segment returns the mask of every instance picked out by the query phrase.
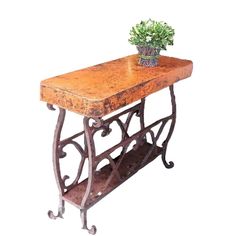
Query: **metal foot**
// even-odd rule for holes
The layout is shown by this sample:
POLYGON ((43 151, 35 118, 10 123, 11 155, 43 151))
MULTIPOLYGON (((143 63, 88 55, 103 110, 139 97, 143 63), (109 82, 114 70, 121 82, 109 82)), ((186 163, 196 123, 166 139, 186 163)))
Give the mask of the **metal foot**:
POLYGON ((60 205, 58 209, 58 212, 56 216, 53 212, 54 211, 49 210, 48 213, 48 215, 50 219, 54 219, 54 220, 58 218, 62 218, 63 220, 63 214, 65 213, 64 200, 61 200, 60 205))
POLYGON ((166 161, 166 150, 164 150, 161 157, 162 157, 162 159, 164 166, 168 169, 175 167, 174 166, 174 162, 171 161, 169 162, 166 161))
POLYGON ((82 229, 86 229, 87 230, 89 234, 95 235, 96 234, 97 230, 95 225, 92 225, 91 228, 88 228, 87 223, 87 210, 81 210, 80 213, 82 224, 82 229))

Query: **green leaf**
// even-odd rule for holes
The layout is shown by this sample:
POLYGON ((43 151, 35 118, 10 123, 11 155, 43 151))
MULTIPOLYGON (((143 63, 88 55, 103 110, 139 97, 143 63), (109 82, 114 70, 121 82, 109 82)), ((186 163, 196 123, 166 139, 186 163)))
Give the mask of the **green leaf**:
POLYGON ((130 33, 130 37, 128 41, 132 44, 134 45, 143 46, 147 46, 161 49, 166 50, 166 46, 171 45, 173 45, 173 38, 175 33, 174 29, 165 22, 160 21, 160 22, 155 21, 151 19, 146 20, 148 21, 142 21, 131 28, 130 33), (151 37, 151 41, 150 38, 148 38, 151 37))

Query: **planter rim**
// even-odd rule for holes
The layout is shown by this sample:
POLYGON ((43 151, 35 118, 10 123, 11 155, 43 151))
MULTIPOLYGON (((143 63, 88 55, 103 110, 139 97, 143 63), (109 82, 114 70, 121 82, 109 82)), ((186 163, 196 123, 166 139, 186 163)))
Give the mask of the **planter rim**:
POLYGON ((157 47, 148 46, 142 45, 136 45, 136 47, 149 48, 161 50, 161 48, 157 47))

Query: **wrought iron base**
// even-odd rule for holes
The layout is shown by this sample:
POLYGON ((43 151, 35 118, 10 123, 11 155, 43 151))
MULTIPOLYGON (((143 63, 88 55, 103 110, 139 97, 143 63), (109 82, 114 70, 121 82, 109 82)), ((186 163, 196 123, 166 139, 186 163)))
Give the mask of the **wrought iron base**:
MULTIPOLYGON (((91 234, 96 234, 96 228, 94 225, 89 229, 87 225, 87 210, 96 203, 146 165, 155 159, 160 154, 165 168, 171 168, 175 165, 172 161, 166 162, 166 153, 168 144, 173 132, 176 120, 176 105, 173 85, 169 87, 170 91, 172 107, 172 114, 157 121, 147 126, 144 123, 144 111, 145 99, 142 99, 140 103, 124 111, 105 120, 98 118, 84 117, 84 131, 78 133, 61 141, 61 135, 66 113, 65 109, 59 108, 59 114, 54 136, 53 149, 53 163, 55 176, 60 194, 58 212, 56 215, 51 211, 47 212, 51 219, 62 218, 65 211, 64 202, 66 200, 80 209, 82 224, 82 229, 86 229, 91 234), (66 180, 70 178, 68 175, 62 175, 60 165, 60 159, 66 156, 64 149, 68 144, 74 146, 81 156, 81 160, 77 170, 77 175, 71 184, 67 185, 66 180), (95 133, 101 131, 101 137, 109 135, 111 131, 110 125, 115 122, 121 130, 121 137, 120 142, 98 155, 96 153, 94 138, 95 133), (135 115, 139 118, 140 126, 140 130, 134 134, 130 135, 128 130, 132 119, 135 115), (156 145, 161 135, 166 125, 170 120, 171 124, 166 138, 160 147, 156 145), (84 180, 80 180, 86 158, 88 161, 88 178, 84 180), (110 163, 97 170, 98 164, 106 158, 110 163), (75 139, 81 136, 84 136, 84 148, 75 139), (112 153, 121 147, 120 155, 112 159, 112 153), (153 128, 159 125, 159 130, 155 133, 153 128), (126 121, 122 123, 121 116, 126 116, 126 121), (147 134, 150 134, 151 142, 147 141, 147 134), (130 149, 131 143, 136 142, 130 149)), ((46 104, 51 111, 56 109, 50 104, 46 104)))

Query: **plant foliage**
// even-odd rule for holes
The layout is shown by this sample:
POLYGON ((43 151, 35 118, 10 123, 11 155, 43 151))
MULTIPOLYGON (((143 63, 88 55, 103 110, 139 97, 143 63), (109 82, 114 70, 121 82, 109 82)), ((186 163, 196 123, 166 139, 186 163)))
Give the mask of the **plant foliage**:
POLYGON ((134 45, 141 46, 156 48, 162 49, 166 50, 166 46, 169 45, 173 45, 173 39, 175 32, 173 28, 166 23, 161 21, 162 22, 158 22, 151 19, 150 19, 146 21, 141 21, 140 23, 135 25, 130 31, 130 35, 129 42, 134 45))

